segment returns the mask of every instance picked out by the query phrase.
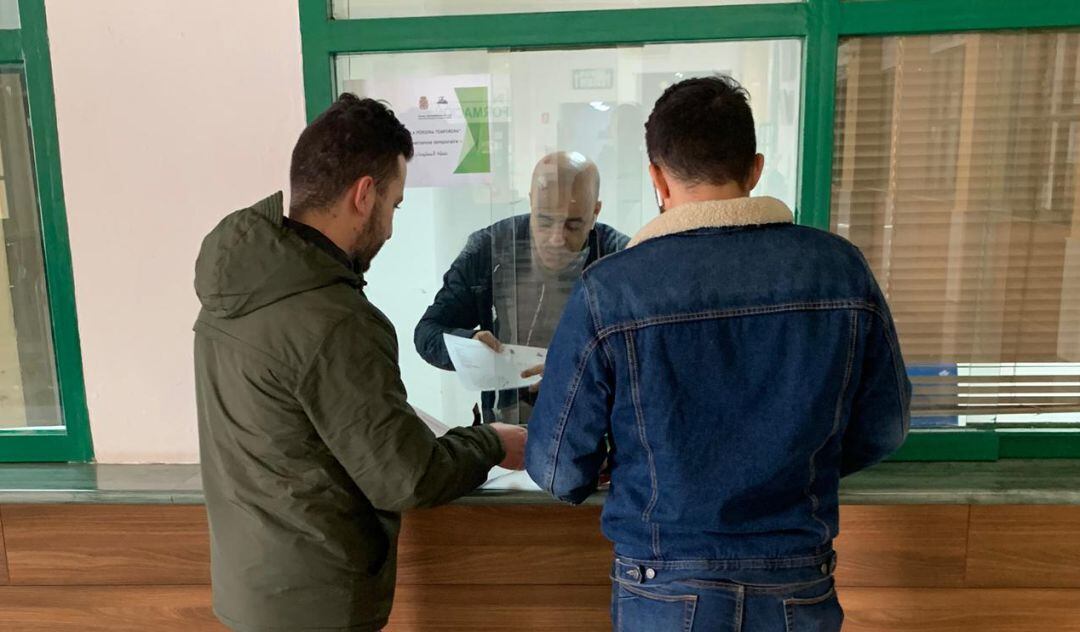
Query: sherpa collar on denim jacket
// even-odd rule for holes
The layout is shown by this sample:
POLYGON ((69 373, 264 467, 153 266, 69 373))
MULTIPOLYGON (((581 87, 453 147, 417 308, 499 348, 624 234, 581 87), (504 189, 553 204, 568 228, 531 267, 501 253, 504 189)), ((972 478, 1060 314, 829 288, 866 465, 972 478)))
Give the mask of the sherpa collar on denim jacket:
POLYGON ((793 215, 790 209, 780 200, 770 197, 746 197, 734 199, 705 201, 685 204, 664 212, 641 229, 631 240, 627 247, 632 247, 647 240, 677 233, 706 228, 745 226, 784 223, 793 223, 793 215))

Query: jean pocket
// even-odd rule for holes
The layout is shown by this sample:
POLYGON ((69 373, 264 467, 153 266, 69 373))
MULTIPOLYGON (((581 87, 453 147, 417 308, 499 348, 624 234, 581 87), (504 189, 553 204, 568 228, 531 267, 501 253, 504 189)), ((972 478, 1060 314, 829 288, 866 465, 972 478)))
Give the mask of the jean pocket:
POLYGON ((834 586, 830 585, 828 590, 825 594, 815 597, 785 599, 784 604, 787 632, 839 632, 842 628, 844 614, 834 586))
POLYGON ((616 632, 690 632, 693 626, 695 612, 697 604, 697 595, 668 594, 646 590, 642 588, 619 583, 616 598, 616 632))

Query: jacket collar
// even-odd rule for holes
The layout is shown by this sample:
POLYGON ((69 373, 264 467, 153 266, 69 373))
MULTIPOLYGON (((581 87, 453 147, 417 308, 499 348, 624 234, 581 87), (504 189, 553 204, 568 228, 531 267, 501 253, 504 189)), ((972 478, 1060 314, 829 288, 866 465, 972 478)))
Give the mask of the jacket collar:
POLYGON ((307 242, 333 258, 347 268, 360 275, 356 261, 352 259, 331 240, 316 228, 285 216, 282 220, 284 227, 291 230, 307 242))
POLYGON ((282 191, 277 191, 276 193, 258 202, 251 207, 256 213, 264 217, 274 224, 279 226, 282 225, 284 213, 284 197, 282 191))
POLYGON ((780 200, 770 197, 746 197, 727 200, 716 200, 686 204, 666 211, 643 227, 631 240, 627 247, 632 247, 645 241, 660 237, 699 229, 789 223, 793 223, 793 215, 790 209, 780 200))

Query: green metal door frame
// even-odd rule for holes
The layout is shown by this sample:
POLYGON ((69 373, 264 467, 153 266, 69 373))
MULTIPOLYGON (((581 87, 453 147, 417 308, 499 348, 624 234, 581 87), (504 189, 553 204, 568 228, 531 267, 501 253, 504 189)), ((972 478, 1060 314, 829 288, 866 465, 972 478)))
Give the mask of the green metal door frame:
MULTIPOLYGON (((803 76, 799 189, 795 212, 798 223, 829 230, 838 43, 844 37, 939 33, 963 31, 1080 28, 1080 0, 891 0, 811 0, 791 3, 590 11, 345 20, 333 20, 329 0, 299 0, 306 104, 309 122, 334 99, 334 57, 340 54, 502 48, 529 50, 562 47, 612 46, 620 44, 796 38, 803 41, 803 76)), ((1001 457, 1080 457, 1080 432, 1010 432, 972 431, 915 431, 896 458, 906 460, 991 460, 1001 457)))
POLYGON ((76 312, 73 277, 60 164, 51 61, 49 49, 44 0, 19 0, 21 29, 0 31, 0 64, 22 66, 25 78, 28 110, 44 252, 45 271, 63 425, 63 430, 43 430, 5 431, 0 434, 0 462, 88 461, 94 458, 88 417, 76 312))

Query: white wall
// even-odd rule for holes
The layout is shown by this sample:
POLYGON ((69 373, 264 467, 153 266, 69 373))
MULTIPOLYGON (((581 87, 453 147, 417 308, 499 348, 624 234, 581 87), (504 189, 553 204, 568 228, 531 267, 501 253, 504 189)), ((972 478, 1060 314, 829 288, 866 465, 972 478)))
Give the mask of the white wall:
POLYGON ((198 306, 192 286, 194 263, 201 237, 224 215, 286 186, 289 154, 304 121, 299 27, 296 0, 46 0, 53 68, 61 155, 89 412, 97 459, 102 462, 195 462, 198 457, 192 362, 192 326, 198 306))

